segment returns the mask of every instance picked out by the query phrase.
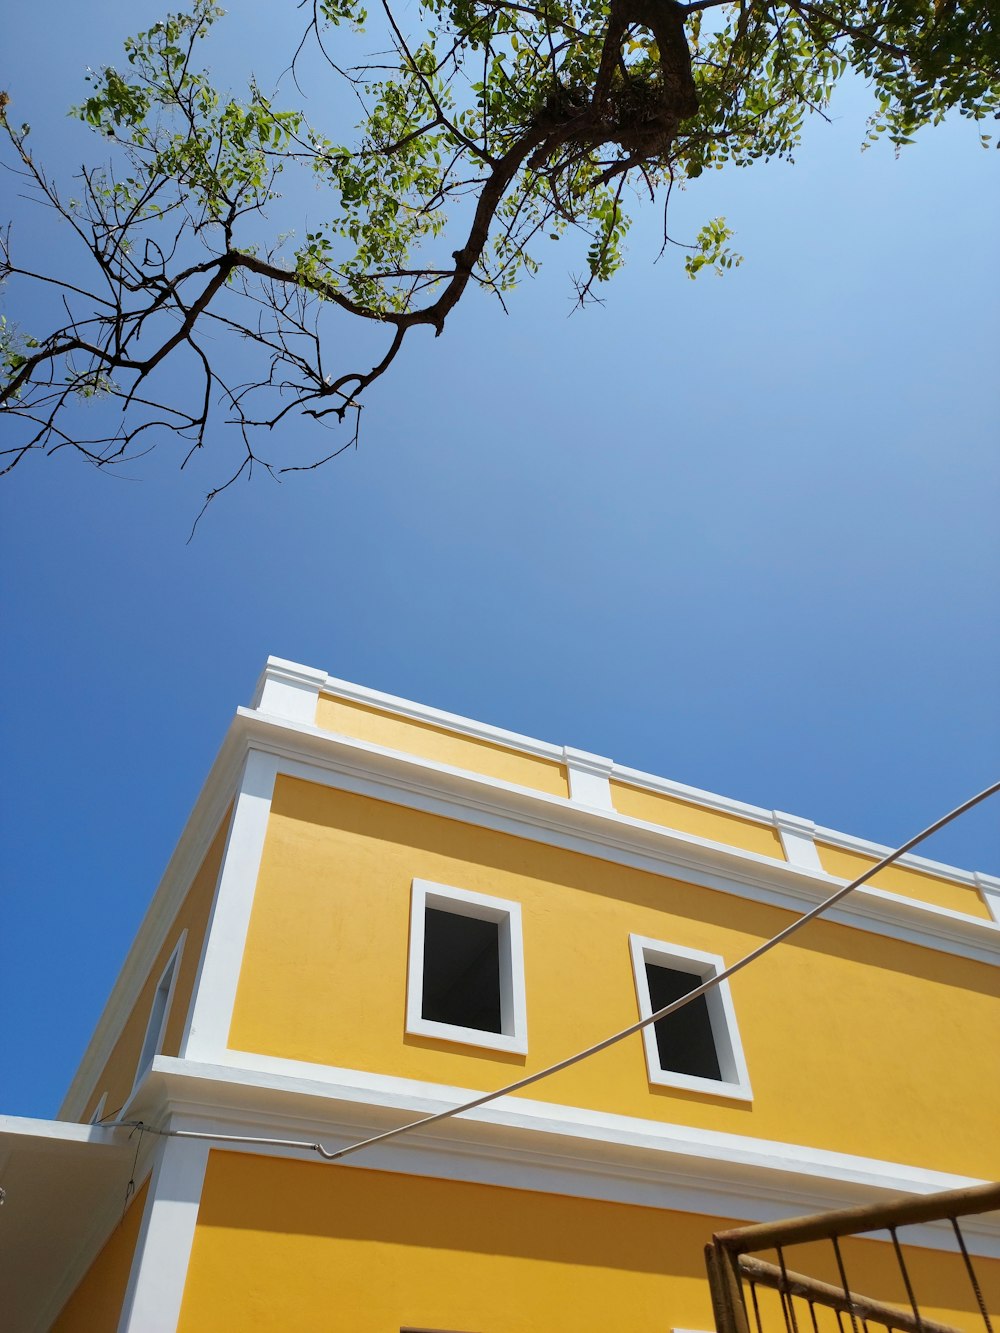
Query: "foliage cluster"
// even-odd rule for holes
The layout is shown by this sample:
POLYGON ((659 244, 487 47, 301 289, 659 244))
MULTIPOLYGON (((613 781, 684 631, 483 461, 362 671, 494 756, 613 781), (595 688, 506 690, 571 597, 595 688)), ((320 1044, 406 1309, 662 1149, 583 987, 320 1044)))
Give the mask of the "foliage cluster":
MULTIPOLYGON (((241 98, 218 89, 198 56, 224 13, 212 0, 192 0, 192 6, 126 41, 124 65, 94 71, 78 115, 104 141, 111 160, 81 174, 77 199, 64 199, 28 148, 28 127, 10 121, 6 94, 0 100, 10 162, 79 240, 95 281, 22 263, 9 233, 3 238, 0 277, 61 290, 63 318, 24 334, 6 321, 0 327, 0 406, 9 422, 2 460, 9 469, 29 453, 71 447, 104 467, 162 439, 184 439, 188 452, 205 444, 217 419, 235 428, 244 448, 235 477, 262 462, 254 438, 295 411, 327 424, 359 421, 362 395, 393 363, 411 329, 425 325, 437 332, 471 286, 504 300, 520 278, 537 271, 545 242, 582 231, 586 258, 576 292, 583 303, 623 265, 631 209, 711 170, 794 156, 808 114, 823 114, 839 81, 853 70, 873 91, 870 137, 885 135, 899 148, 951 110, 980 121, 1000 112, 999 0, 520 0, 420 0, 406 28, 387 0, 370 17, 357 0, 312 0, 292 72, 310 44, 328 76, 350 89, 362 111, 354 135, 330 135, 301 107, 284 107, 252 81, 241 98), (281 175, 293 167, 308 173, 327 201, 325 219, 292 243, 265 230, 281 175), (374 364, 329 366, 331 316, 364 321, 385 331, 386 350, 374 364), (222 333, 243 341, 247 380, 226 380, 213 349, 222 333), (112 425, 85 439, 79 401, 97 394, 117 407, 112 425), (340 51, 356 45, 368 24, 389 53, 346 67, 340 51), (161 387, 166 366, 186 357, 194 368, 183 401, 161 387)), ((686 271, 723 270, 738 262, 723 219, 708 221, 685 254, 686 271)))

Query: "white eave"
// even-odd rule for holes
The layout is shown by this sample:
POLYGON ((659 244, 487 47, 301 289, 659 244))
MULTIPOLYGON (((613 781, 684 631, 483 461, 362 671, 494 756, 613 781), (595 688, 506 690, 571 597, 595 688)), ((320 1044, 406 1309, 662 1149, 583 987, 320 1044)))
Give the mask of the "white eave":
MULTIPOLYGON (((760 1221, 983 1184, 971 1177, 812 1147, 538 1101, 522 1096, 506 1096, 480 1109, 371 1148, 342 1164, 350 1168, 383 1170, 575 1196, 746 1221, 760 1221)), ((221 1065, 157 1056, 134 1110, 148 1124, 210 1136, 215 1148, 245 1151, 239 1136, 251 1136, 259 1153, 319 1161, 311 1143, 334 1151, 420 1115, 433 1115, 473 1097, 473 1090, 230 1050, 221 1065)), ((988 1214, 964 1223, 967 1242, 975 1253, 1000 1259, 1000 1214, 988 1214)), ((953 1250, 955 1238, 946 1224, 907 1231, 906 1242, 953 1250)))
POLYGON ((0 1186, 4 1196, 0 1212, 0 1304, 4 1329, 11 1333, 28 1333, 47 1328, 124 1208, 135 1152, 127 1130, 0 1115, 0 1186))

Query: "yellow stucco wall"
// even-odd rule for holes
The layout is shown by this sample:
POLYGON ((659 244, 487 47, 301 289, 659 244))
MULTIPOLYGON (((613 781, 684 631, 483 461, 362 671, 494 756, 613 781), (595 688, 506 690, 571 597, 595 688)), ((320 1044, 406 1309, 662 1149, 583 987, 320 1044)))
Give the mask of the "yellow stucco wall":
MULTIPOLYGON (((939 878, 911 868, 892 865, 867 882, 872 886, 928 903, 989 920, 991 915, 976 887, 939 878)), ((817 841, 817 849, 822 866, 828 873, 847 880, 853 879, 875 864, 875 858, 817 841)))
MULTIPOLYGON (((466 1330, 470 1333, 659 1333, 672 1328, 709 1329, 713 1324, 701 1249, 713 1231, 729 1224, 726 1219, 367 1170, 213 1152, 209 1160, 181 1313, 178 1333, 315 1333, 398 1333, 402 1329, 466 1330)), ((925 1315, 971 1330, 982 1324, 954 1257, 927 1251, 910 1251, 910 1267, 925 1315)), ((847 1241, 844 1258, 855 1288, 906 1304, 888 1244, 847 1241)), ((989 1302, 1000 1307, 1000 1264, 976 1260, 989 1302)), ((816 1275, 830 1277, 826 1256, 820 1255, 816 1275)))
POLYGON ((214 1152, 210 1156, 178 1333, 258 1332, 398 1333, 401 1328, 467 1330, 471 1333, 553 1333, 558 1330, 598 1333, 710 1327, 710 1309, 702 1273, 700 1248, 712 1226, 709 1220, 648 1209, 344 1167, 329 1170, 309 1164, 214 1152))
POLYGON ((658 792, 646 790, 616 781, 611 781, 612 805, 621 814, 736 847, 780 860, 785 859, 779 836, 774 828, 743 818, 689 803, 658 792))
POLYGON ((51 1333, 116 1333, 146 1200, 148 1181, 137 1192, 123 1218, 110 1237, 52 1326, 51 1333))
POLYGON ((317 707, 316 725, 321 728, 459 768, 563 797, 568 796, 568 781, 563 766, 541 756, 531 755, 415 720, 404 718, 360 704, 320 694, 317 707))
MULTIPOLYGON (((628 945, 629 931, 735 959, 791 920, 782 910, 497 833, 284 777, 276 785, 229 1042, 236 1049, 485 1090, 555 1061, 636 1020, 637 1008, 628 945), (522 1057, 404 1035, 410 885, 415 876, 522 904, 530 1054, 522 1057)), ((1000 1137, 995 1134, 995 1108, 1000 1102, 1000 1062, 986 1060, 1000 1023, 997 969, 831 923, 819 922, 732 981, 732 990, 754 1093, 753 1104, 650 1086, 638 1035, 528 1091, 529 1098, 819 1147, 987 1178, 1000 1174, 1000 1137)))
POLYGON ((88 1121, 102 1093, 106 1091, 105 1118, 120 1108, 131 1092, 156 986, 182 932, 187 930, 162 1048, 164 1054, 177 1055, 187 1015, 230 822, 230 811, 224 818, 214 840, 195 877, 135 1004, 93 1089, 82 1120, 88 1121))

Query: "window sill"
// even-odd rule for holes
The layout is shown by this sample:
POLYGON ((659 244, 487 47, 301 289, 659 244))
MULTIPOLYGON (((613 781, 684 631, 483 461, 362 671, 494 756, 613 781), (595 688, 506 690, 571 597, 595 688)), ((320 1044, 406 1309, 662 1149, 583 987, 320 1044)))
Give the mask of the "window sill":
POLYGON ((519 1036, 486 1031, 438 1022, 421 1018, 413 1018, 406 1023, 406 1035, 428 1038, 483 1049, 523 1055, 527 1054, 527 1041, 519 1036))

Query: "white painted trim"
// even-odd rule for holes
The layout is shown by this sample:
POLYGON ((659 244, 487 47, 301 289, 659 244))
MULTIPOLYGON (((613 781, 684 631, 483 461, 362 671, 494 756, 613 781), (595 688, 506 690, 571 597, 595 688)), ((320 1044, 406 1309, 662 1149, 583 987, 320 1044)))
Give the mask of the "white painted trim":
MULTIPOLYGON (((330 676, 321 688, 324 693, 529 754, 565 763, 566 747, 557 745, 330 676)), ((683 801, 772 827, 777 812, 620 764, 613 764, 610 776, 613 780, 664 794, 683 801)), ((899 858, 898 865, 971 886, 974 882, 972 872, 910 853, 899 858)), ((893 848, 824 827, 816 827, 815 834, 820 840, 880 859, 893 848)), ((304 672, 312 669, 297 668, 304 672)))
POLYGON ((98 1101, 89 1119, 89 1124, 94 1125, 99 1124, 104 1114, 108 1096, 108 1092, 104 1091, 98 1101))
POLYGON ((822 872, 823 868, 815 843, 815 826, 813 821, 774 810, 773 819, 787 861, 792 864, 822 872))
MULTIPOLYGON (((661 1066, 654 1024, 641 1030, 649 1082, 655 1085, 683 1089, 732 1100, 752 1101, 752 1091, 728 981, 723 981, 705 996, 722 1080, 687 1075, 661 1066)), ((630 933, 629 944, 640 1017, 646 1018, 653 1013, 646 969, 647 962, 669 966, 677 965, 677 970, 691 974, 699 983, 725 970, 725 960, 719 956, 630 933)))
POLYGON ((135 1095, 136 1090, 162 1047, 178 977, 180 963, 187 934, 186 928, 181 933, 173 950, 161 973, 154 990, 146 1027, 129 1096, 126 1100, 126 1108, 135 1095))
POLYGON ((209 1151, 207 1143, 164 1137, 159 1145, 117 1333, 175 1333, 179 1318, 209 1151))
POLYGON ((315 722, 318 699, 326 680, 325 672, 275 657, 269 657, 255 690, 253 708, 266 714, 283 717, 289 720, 311 724, 315 722))
POLYGON ((528 1049, 521 906, 515 902, 415 878, 412 882, 407 991, 406 1030, 408 1034, 525 1055, 528 1049), (423 1016, 423 973, 426 911, 428 907, 495 923, 499 926, 501 1033, 496 1033, 429 1020, 423 1016))
POLYGON ((993 920, 1000 923, 1000 877, 986 874, 982 872, 974 872, 974 879, 981 896, 993 920))
POLYGON ((567 772, 570 799, 591 807, 610 811, 614 808, 609 778, 615 766, 612 760, 564 746, 563 754, 567 772))
POLYGON ((278 763, 275 757, 252 748, 244 764, 220 874, 180 1049, 181 1055, 191 1059, 210 1058, 226 1048, 269 816, 278 763))
MULTIPOLYGON (((884 1199, 899 1192, 916 1196, 983 1183, 975 1178, 828 1150, 540 1102, 512 1096, 344 1160, 344 1165, 484 1183, 758 1222, 884 1199)), ((230 1051, 226 1063, 209 1067, 158 1056, 144 1117, 153 1124, 168 1114, 176 1127, 320 1142, 333 1150, 400 1123, 400 1117, 438 1112, 474 1097, 473 1090, 230 1051)), ((1000 1256, 1000 1224, 990 1216, 969 1220, 967 1234, 978 1252, 1000 1256)), ((317 1160, 316 1155, 295 1149, 232 1144, 232 1150, 317 1160)), ((950 1230, 931 1245, 945 1249, 954 1243, 950 1230)))
MULTIPOLYGON (((233 727, 245 727, 247 743, 279 756, 281 773, 581 853, 797 912, 807 911, 845 881, 830 875, 610 811, 596 810, 562 798, 316 728, 285 723, 240 710, 233 727)), ((1000 964, 1000 926, 993 922, 864 885, 852 895, 849 905, 833 909, 824 919, 992 964, 1000 964)))

